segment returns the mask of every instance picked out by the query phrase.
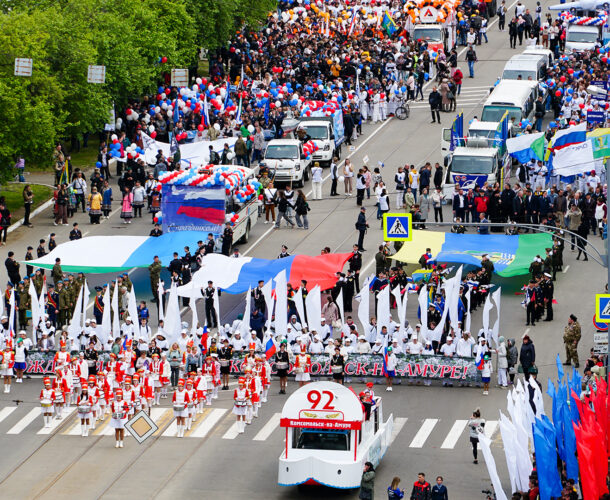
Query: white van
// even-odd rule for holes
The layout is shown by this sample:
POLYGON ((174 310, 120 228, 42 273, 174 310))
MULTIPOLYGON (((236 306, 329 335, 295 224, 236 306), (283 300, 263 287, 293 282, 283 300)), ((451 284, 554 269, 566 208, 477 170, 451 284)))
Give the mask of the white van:
MULTIPOLYGON (((498 142, 496 139, 496 134, 500 124, 497 122, 485 122, 478 120, 473 120, 469 127, 465 141, 461 141, 464 146, 477 145, 480 147, 498 147, 498 142)), ((447 128, 442 130, 441 145, 441 150, 444 158, 450 154, 451 136, 451 128, 447 128)), ((512 137, 512 131, 510 126, 508 138, 512 137)))
POLYGON ((526 53, 513 56, 508 60, 504 68, 501 78, 504 80, 523 80, 540 81, 546 77, 546 71, 547 67, 544 56, 536 54, 524 54, 526 53))
POLYGON ((554 53, 550 50, 539 45, 536 45, 527 47, 522 54, 531 55, 539 55, 544 57, 545 64, 548 66, 552 65, 554 58, 554 53))
POLYGON ((507 110, 509 114, 509 121, 513 119, 515 123, 519 123, 522 119, 530 119, 533 117, 536 99, 540 93, 539 86, 537 81, 520 80, 501 80, 489 96, 484 105, 481 117, 481 121, 486 122, 499 122, 507 110))
POLYGON ((600 28, 595 26, 586 26, 571 24, 567 28, 565 48, 565 53, 570 54, 574 52, 581 52, 594 49, 596 44, 600 38, 600 28))

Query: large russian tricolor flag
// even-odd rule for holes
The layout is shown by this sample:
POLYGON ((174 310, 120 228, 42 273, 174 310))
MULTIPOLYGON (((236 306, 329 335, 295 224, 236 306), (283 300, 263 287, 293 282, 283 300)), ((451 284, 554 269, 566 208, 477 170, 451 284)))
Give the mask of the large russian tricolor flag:
POLYGON ((551 140, 550 149, 554 150, 558 150, 574 144, 583 143, 586 139, 586 122, 576 125, 557 131, 551 140))

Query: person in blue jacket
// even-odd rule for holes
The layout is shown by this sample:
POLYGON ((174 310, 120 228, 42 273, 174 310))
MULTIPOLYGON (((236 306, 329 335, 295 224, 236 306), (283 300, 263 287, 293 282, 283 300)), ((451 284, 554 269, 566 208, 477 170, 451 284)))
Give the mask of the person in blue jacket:
POLYGON ((439 475, 436 479, 436 484, 432 487, 431 494, 431 500, 448 500, 448 492, 447 488, 443 483, 443 477, 439 475))
POLYGON ((398 500, 404 498, 404 490, 399 489, 399 484, 401 480, 399 477, 394 477, 391 484, 387 490, 388 496, 388 500, 398 500))

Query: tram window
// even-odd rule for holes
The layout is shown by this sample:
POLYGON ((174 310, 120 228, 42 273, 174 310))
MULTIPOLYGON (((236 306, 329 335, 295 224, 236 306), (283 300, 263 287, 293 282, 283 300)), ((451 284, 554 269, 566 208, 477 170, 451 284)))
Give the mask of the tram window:
POLYGON ((313 449, 322 450, 349 451, 350 447, 350 431, 334 430, 302 429, 296 427, 293 432, 293 447, 299 449, 313 449))

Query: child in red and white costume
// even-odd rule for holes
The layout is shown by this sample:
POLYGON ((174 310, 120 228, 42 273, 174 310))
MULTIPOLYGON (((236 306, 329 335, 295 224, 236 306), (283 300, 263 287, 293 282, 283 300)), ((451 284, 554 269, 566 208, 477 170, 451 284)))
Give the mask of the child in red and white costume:
POLYGON ((162 366, 160 358, 158 353, 152 354, 151 373, 151 377, 153 382, 154 392, 154 400, 153 405, 160 405, 161 390, 162 386, 161 379, 162 366))
POLYGON ((95 429, 97 419, 101 418, 100 417, 101 410, 99 400, 100 402, 100 391, 98 387, 95 375, 90 375, 88 379, 87 385, 89 394, 93 401, 92 416, 91 422, 89 428, 91 429, 95 429))
POLYGON ((60 351, 55 353, 54 360, 54 366, 61 368, 70 362, 70 354, 67 350, 67 344, 65 340, 60 340, 60 351))
MULTIPOLYGON (((196 391, 198 404, 197 405, 197 413, 203 413, 203 406, 206 401, 206 378, 202 374, 202 368, 197 368, 197 374, 194 380, 194 386, 196 391)), ((209 403, 211 406, 211 401, 209 403)))
POLYGON ((43 416, 44 427, 50 427, 52 418, 53 410, 53 405, 55 401, 55 392, 52 388, 51 379, 48 377, 44 377, 43 382, 44 386, 40 394, 41 412, 43 416))
POLYGON ((246 370, 246 384, 250 394, 250 405, 248 406, 248 410, 246 414, 246 424, 251 424, 253 417, 258 418, 258 410, 260 406, 260 395, 262 391, 262 384, 260 378, 248 368, 246 370))
POLYGON ((71 362, 69 366, 71 380, 72 394, 72 402, 76 404, 79 400, 81 389, 81 373, 79 361, 78 357, 74 356, 71 358, 71 362))
POLYGON ((110 352, 109 356, 109 360, 106 366, 106 378, 112 390, 119 386, 116 380, 116 376, 118 364, 116 354, 110 352))
POLYGON ((89 430, 89 426, 92 420, 93 415, 92 411, 95 403, 93 399, 89 394, 87 386, 84 386, 81 393, 76 401, 78 414, 81 421, 81 437, 87 437, 89 430))
POLYGON ((103 420, 111 401, 112 389, 107 379, 105 370, 101 370, 97 375, 96 385, 99 391, 99 398, 98 405, 99 403, 100 410, 97 415, 97 420, 103 420))
POLYGON ((89 374, 89 367, 87 362, 84 358, 84 353, 82 350, 79 354, 78 362, 77 363, 80 369, 81 387, 88 384, 89 374))
POLYGON ((128 419, 134 415, 135 409, 136 394, 132 387, 131 382, 131 377, 127 375, 124 379, 123 400, 128 404, 129 408, 128 415, 128 419))
POLYGON ((213 398, 218 400, 218 391, 220 386, 222 382, 222 378, 220 370, 220 362, 218 358, 218 353, 213 353, 211 354, 215 368, 215 373, 213 377, 214 384, 213 393, 213 398))
POLYGON ((306 345, 302 345, 301 350, 301 354, 297 355, 295 360, 294 367, 296 375, 295 377, 295 381, 299 382, 299 386, 302 386, 309 382, 311 378, 310 376, 312 363, 311 362, 311 358, 309 354, 306 353, 307 349, 306 345))
POLYGON ((140 381, 140 377, 139 373, 135 373, 132 377, 132 386, 135 397, 134 408, 136 412, 146 408, 146 398, 144 394, 144 390, 143 386, 140 381))
POLYGON ((132 347, 132 339, 128 339, 126 342, 126 349, 122 352, 121 356, 124 364, 125 374, 132 376, 135 372, 135 366, 136 354, 132 347))
POLYGON ((217 399, 217 388, 214 382, 218 377, 216 366, 211 355, 208 355, 205 362, 202 367, 202 373, 206 380, 206 392, 207 404, 211 404, 211 399, 217 399))
POLYGON ((70 391, 66 380, 64 375, 64 371, 60 368, 57 368, 55 377, 52 382, 52 387, 54 391, 55 395, 55 404, 54 406, 57 420, 62 418, 63 407, 65 402, 66 394, 69 398, 70 391))
POLYGON ((142 368, 138 371, 140 372, 142 389, 144 398, 143 399, 143 404, 146 403, 146 407, 148 415, 150 415, 151 409, 155 402, 155 383, 151 373, 142 368))
POLYGON ((11 384, 11 380, 13 375, 14 361, 14 352, 12 349, 12 341, 7 341, 5 346, 4 351, 0 352, 0 375, 2 375, 4 379, 4 393, 10 393, 11 384))
POLYGON ((192 378, 188 378, 186 381, 186 391, 188 395, 189 401, 187 405, 186 430, 190 430, 192 426, 192 422, 196 415, 196 408, 197 400, 196 391, 194 388, 194 382, 192 378))
POLYGON ((189 396, 185 388, 185 382, 183 378, 178 381, 178 388, 174 393, 172 399, 173 409, 177 424, 177 437, 180 438, 184 437, 185 425, 188 412, 187 406, 190 401, 189 396))
POLYGON ((123 393, 121 389, 117 389, 114 396, 115 399, 110 403, 111 415, 110 426, 115 429, 116 448, 123 448, 124 431, 125 433, 124 426, 127 420, 127 415, 129 410, 129 406, 123 399, 123 393))
POLYGON ((244 371, 248 368, 253 369, 255 365, 256 361, 256 357, 255 352, 256 346, 255 342, 250 342, 248 346, 249 352, 245 355, 243 363, 244 371))
POLYGON ((74 391, 72 370, 70 364, 64 366, 62 370, 62 375, 66 382, 67 387, 69 392, 64 393, 64 408, 69 409, 72 402, 72 395, 74 391))
POLYGON ((246 387, 246 380, 243 376, 238 379, 238 388, 234 392, 234 407, 232 411, 237 417, 238 433, 245 433, 245 421, 248 404, 250 400, 250 394, 246 387))
POLYGON ((160 372, 161 394, 161 398, 167 399, 167 393, 171 378, 171 366, 168 360, 165 351, 161 355, 161 367, 160 372))
POLYGON ((259 355, 256 359, 256 363, 254 369, 254 371, 260 379, 262 388, 261 393, 261 403, 267 402, 268 390, 270 386, 270 382, 269 371, 267 367, 268 363, 266 363, 263 356, 259 355))

